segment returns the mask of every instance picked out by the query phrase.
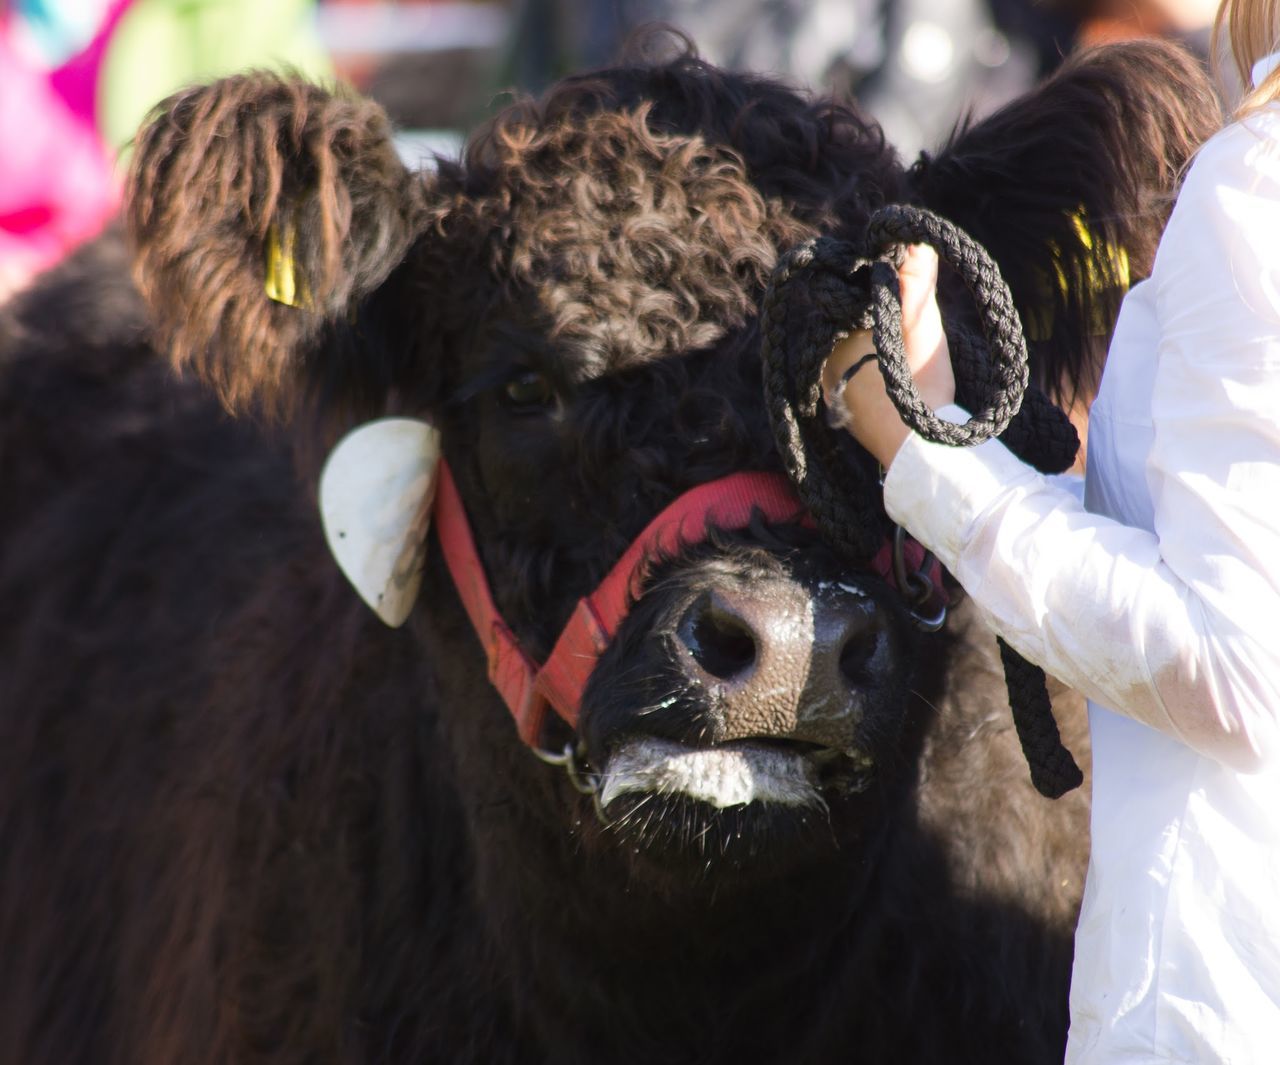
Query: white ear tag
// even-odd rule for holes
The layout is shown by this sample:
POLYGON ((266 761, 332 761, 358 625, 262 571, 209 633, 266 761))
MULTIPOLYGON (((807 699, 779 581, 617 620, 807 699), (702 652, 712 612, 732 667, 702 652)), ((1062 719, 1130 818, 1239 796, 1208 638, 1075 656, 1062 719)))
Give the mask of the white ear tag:
POLYGON ((440 454, 439 431, 424 421, 405 418, 384 418, 358 427, 342 438, 328 457, 320 478, 319 499, 325 535, 334 557, 363 600, 391 627, 399 627, 409 615, 420 586, 440 454))

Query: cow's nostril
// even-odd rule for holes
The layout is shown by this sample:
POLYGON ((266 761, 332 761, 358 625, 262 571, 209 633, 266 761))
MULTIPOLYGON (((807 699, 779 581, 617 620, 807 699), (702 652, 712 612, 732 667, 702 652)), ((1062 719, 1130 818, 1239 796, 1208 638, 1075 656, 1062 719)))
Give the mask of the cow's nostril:
POLYGON ((750 671, 756 662, 757 654, 756 640, 751 628, 743 619, 726 610, 710 598, 699 602, 686 616, 680 628, 680 636, 693 658, 705 672, 721 680, 735 679, 750 671))
POLYGON ((858 632, 849 637, 841 648, 839 660, 839 671, 844 680, 852 686, 862 687, 870 683, 874 678, 873 661, 878 642, 873 634, 858 632))

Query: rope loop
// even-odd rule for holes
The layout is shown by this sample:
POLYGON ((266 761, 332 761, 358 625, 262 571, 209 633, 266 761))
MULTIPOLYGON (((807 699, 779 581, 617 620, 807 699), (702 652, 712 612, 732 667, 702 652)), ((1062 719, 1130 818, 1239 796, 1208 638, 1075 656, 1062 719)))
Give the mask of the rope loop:
MULTIPOLYGON (((987 252, 958 227, 925 209, 894 203, 873 213, 861 244, 816 237, 792 249, 780 259, 762 303, 761 320, 765 399, 777 447, 789 476, 826 540, 856 562, 871 558, 893 526, 883 512, 877 466, 849 435, 830 423, 822 392, 822 369, 834 345, 856 331, 870 329, 888 394, 906 423, 927 440, 958 446, 973 445, 1004 432, 1022 408, 1024 397, 1036 400, 1007 440, 1023 458, 1043 469, 1065 469, 1078 444, 1067 418, 1036 390, 1028 390, 1027 349, 1010 291, 987 252), (908 244, 929 243, 964 281, 978 311, 980 335, 962 327, 945 326, 962 403, 979 412, 962 426, 941 420, 921 399, 906 361, 897 273, 908 244)), ((1037 790, 1054 799, 1082 783, 1082 774, 1062 743, 1049 703, 1043 672, 999 641, 1016 728, 1037 790)))
POLYGON ((867 237, 872 259, 870 296, 873 320, 873 341, 880 356, 887 391, 907 424, 927 440, 957 446, 969 446, 1003 433, 1020 409, 1029 379, 1027 352, 1021 325, 1009 288, 985 249, 951 222, 922 208, 893 204, 879 209, 868 222, 867 237), (981 390, 980 407, 963 426, 941 420, 921 399, 906 360, 902 331, 902 313, 897 274, 907 244, 930 244, 964 281, 979 312, 984 345, 974 345, 969 336, 963 339, 956 354, 981 390))

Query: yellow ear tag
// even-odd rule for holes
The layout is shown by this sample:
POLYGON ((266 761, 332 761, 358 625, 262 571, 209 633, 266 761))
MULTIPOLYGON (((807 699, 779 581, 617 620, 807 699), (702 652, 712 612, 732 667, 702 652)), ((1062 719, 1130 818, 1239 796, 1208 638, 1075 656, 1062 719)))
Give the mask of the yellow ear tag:
MULTIPOLYGON (((1100 276, 1095 263, 1090 259, 1085 283, 1092 292, 1103 292, 1115 288, 1126 292, 1130 285, 1130 267, 1128 255, 1124 248, 1108 244, 1102 248, 1111 270, 1110 276, 1100 276)), ((1094 236, 1087 226, 1083 210, 1078 210, 1071 215, 1074 228, 1082 246, 1091 252, 1094 247, 1094 236)), ((1059 252, 1055 244, 1053 248, 1055 259, 1055 269, 1060 290, 1065 293, 1068 288, 1068 281, 1057 260, 1059 252)), ((1105 332, 1105 326, 1094 322, 1097 332, 1105 332)))
POLYGON ((282 242, 278 226, 272 222, 267 232, 265 278, 265 294, 274 301, 285 305, 310 310, 311 302, 305 281, 297 277, 294 255, 295 231, 292 226, 286 226, 282 242))
MULTIPOLYGON (((1131 282, 1129 257, 1123 247, 1105 243, 1102 250, 1110 268, 1108 276, 1101 276, 1094 261, 1089 259, 1084 283, 1090 291, 1101 294, 1111 290, 1127 291, 1131 282)), ((1051 334, 1053 327, 1052 305, 1046 294, 1045 305, 1032 308, 1024 318, 1024 326, 1028 340, 1047 340, 1051 334)), ((1088 227, 1083 209, 1078 209, 1070 215, 1078 239, 1086 250, 1093 251, 1095 239, 1088 227)), ((1069 290, 1069 281, 1060 263, 1060 250, 1057 244, 1051 242, 1049 246, 1053 256, 1057 287, 1065 295, 1069 290)), ((1092 335, 1101 336, 1108 332, 1108 323, 1103 319, 1101 309, 1097 308, 1090 328, 1092 335)))
POLYGON ((328 458, 320 478, 319 499, 323 525, 331 553, 362 599, 388 626, 399 627, 408 617, 420 588, 426 552, 426 536, 436 489, 440 447, 438 431, 427 422, 408 418, 384 418, 358 427, 341 439, 328 458))

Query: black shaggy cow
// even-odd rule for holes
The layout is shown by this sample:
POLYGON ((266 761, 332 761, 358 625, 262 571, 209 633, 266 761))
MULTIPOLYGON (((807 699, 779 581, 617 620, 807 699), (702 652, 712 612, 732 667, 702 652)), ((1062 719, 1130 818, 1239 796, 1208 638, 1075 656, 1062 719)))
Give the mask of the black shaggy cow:
MULTIPOLYGON (((1148 44, 1078 57, 1042 89, 906 171, 874 127, 851 111, 681 56, 564 80, 540 101, 512 104, 473 139, 462 162, 411 175, 397 161, 381 111, 366 100, 262 74, 232 78, 168 100, 136 144, 124 239, 109 234, 12 303, 0 326, 0 1061, 25 1065, 223 1063, 1055 1062, 1062 1050, 1072 925, 1087 844, 1085 798, 1038 798, 1013 740, 992 642, 961 606, 941 633, 920 634, 886 581, 834 553, 796 511, 763 511, 658 551, 570 717, 520 718, 527 738, 555 753, 567 744, 578 779, 532 755, 487 676, 485 657, 432 531, 410 562, 425 558, 422 588, 404 628, 388 629, 357 599, 329 556, 315 504, 320 463, 343 431, 384 414, 432 420, 503 620, 532 662, 545 659, 569 617, 653 517, 688 490, 743 471, 780 471, 762 399, 757 305, 780 251, 819 232, 858 238, 872 209, 887 202, 925 203, 967 227, 999 258, 1024 309, 1051 324, 1038 354, 1049 381, 1107 301, 1085 283, 1122 247, 1135 274, 1147 268, 1179 169, 1217 115, 1201 75, 1180 52, 1148 44)), ((948 291, 949 314, 969 314, 967 294, 948 291)), ((1080 754, 1079 715, 1064 724, 1080 754)))

